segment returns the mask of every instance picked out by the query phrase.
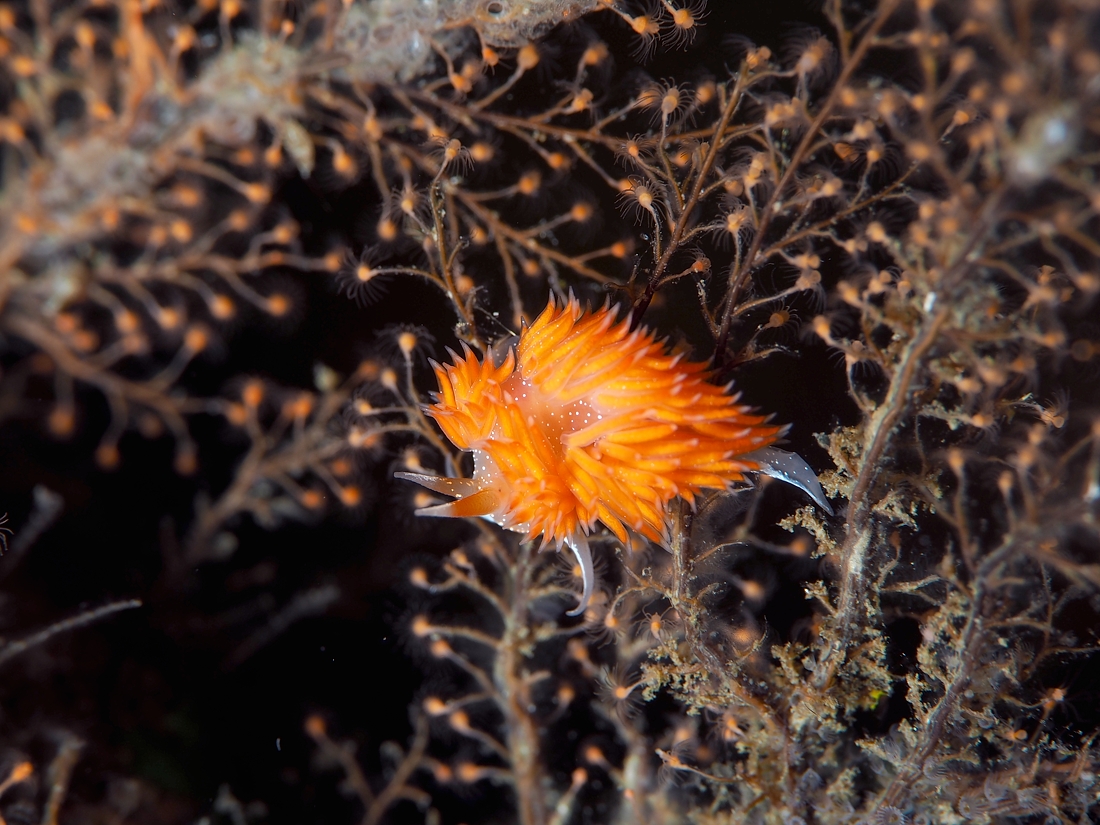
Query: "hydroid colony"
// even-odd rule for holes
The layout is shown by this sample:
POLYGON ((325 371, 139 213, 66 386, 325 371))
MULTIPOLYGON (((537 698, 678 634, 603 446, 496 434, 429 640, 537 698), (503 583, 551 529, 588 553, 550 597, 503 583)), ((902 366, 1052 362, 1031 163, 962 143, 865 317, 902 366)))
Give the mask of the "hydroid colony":
MULTIPOLYGON (((151 642, 110 648, 127 667, 111 680, 86 644, 70 651, 79 679, 4 672, 0 811, 6 821, 43 820, 81 804, 98 821, 136 820, 151 779, 104 789, 99 777, 142 770, 131 706, 178 719, 167 672, 207 686, 204 768, 288 820, 753 825, 1084 823, 1097 818, 1097 657, 1100 472, 1095 305, 1100 288, 1100 16, 1082 0, 826 0, 809 31, 776 20, 749 43, 750 20, 781 5, 609 1, 385 0, 285 4, 268 0, 40 2, 0 4, 2 200, 0 204, 0 404, 5 448, 94 457, 101 472, 71 461, 38 476, 94 497, 75 535, 110 535, 116 552, 89 554, 79 541, 56 541, 45 582, 5 580, 5 624, 51 603, 53 578, 77 569, 64 610, 132 586, 151 609, 126 612, 151 642), (844 512, 831 519, 808 467, 764 444, 779 435, 690 362, 600 311, 585 315, 564 297, 570 290, 690 338, 790 432, 844 512), (623 422, 620 393, 594 403, 546 365, 564 363, 610 387, 622 349, 663 368, 640 382, 644 422, 623 422), (599 544, 600 588, 523 537, 599 544), (421 356, 434 339, 472 348, 439 370, 436 421, 426 415, 421 356), (649 79, 630 54, 686 43, 726 21, 728 30, 649 79), (540 311, 556 296, 539 327, 564 343, 490 344, 540 311), (521 531, 412 518, 419 507, 490 516, 521 531), (779 486, 732 480, 747 472, 780 475, 820 499, 814 507, 779 486), (545 34, 549 21, 595 9, 594 25, 545 34), (392 477, 395 469, 459 497, 449 504, 392 477), (345 773, 355 812, 342 805, 325 767, 345 773), (91 707, 111 715, 106 736, 78 716, 91 707), (579 617, 561 617, 582 585, 592 596, 579 617), (203 656, 165 665, 157 657, 204 644, 203 656), (382 669, 406 689, 369 693, 382 669), (337 727, 366 743, 357 753, 328 734, 337 727), (522 407, 525 360, 539 387, 522 407), (459 478, 466 446, 477 457, 470 479, 459 478), (152 491, 182 489, 170 508, 152 491), (690 419, 702 404, 719 422, 690 419), (703 448, 721 430, 722 452, 703 448)), ((13 512, 8 574, 36 519, 13 512)), ((215 806, 240 822, 251 814, 225 789, 215 806)), ((192 773, 192 808, 215 793, 192 773)), ((30 655, 18 642, 0 649, 4 663, 30 655)))

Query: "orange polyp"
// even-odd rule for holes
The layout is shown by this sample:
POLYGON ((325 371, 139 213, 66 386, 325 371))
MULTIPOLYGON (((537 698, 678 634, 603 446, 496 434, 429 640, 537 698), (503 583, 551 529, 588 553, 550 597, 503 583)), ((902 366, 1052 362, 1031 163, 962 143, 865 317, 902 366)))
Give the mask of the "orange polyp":
POLYGON ((712 383, 707 365, 673 354, 644 327, 632 331, 610 306, 586 313, 573 297, 559 304, 554 298, 498 366, 468 349, 447 365, 433 365, 441 388, 436 403, 427 410, 456 447, 474 452, 475 470, 472 480, 403 477, 460 498, 425 510, 425 514, 453 516, 482 515, 505 527, 574 551, 586 577, 581 612, 592 589, 590 557, 586 538, 600 521, 625 544, 629 529, 650 540, 668 543, 666 509, 677 495, 691 501, 702 488, 726 488, 761 466, 746 454, 770 445, 786 430, 749 411, 725 388, 712 383))

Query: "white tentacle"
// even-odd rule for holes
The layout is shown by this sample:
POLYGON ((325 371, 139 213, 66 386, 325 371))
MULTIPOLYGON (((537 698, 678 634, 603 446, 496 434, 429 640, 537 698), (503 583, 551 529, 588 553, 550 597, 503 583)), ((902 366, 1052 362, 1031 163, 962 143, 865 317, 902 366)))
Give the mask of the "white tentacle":
POLYGON ((829 515, 835 515, 816 475, 803 458, 797 454, 772 447, 766 447, 747 454, 742 458, 758 462, 760 466, 759 472, 797 487, 805 492, 829 515))
POLYGON ((570 616, 577 616, 583 614, 587 608, 594 590, 595 576, 593 561, 589 544, 586 536, 579 532, 565 541, 574 554, 581 569, 582 576, 583 590, 578 606, 566 613, 570 616))

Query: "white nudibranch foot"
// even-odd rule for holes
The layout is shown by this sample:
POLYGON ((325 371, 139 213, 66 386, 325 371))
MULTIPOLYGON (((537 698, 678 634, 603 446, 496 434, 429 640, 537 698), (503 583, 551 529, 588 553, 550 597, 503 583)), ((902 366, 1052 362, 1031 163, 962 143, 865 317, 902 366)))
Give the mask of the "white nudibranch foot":
POLYGON ((829 515, 834 515, 834 511, 825 495, 817 476, 802 457, 797 454, 772 447, 767 447, 743 455, 744 459, 755 461, 761 465, 758 472, 788 483, 802 490, 829 515))

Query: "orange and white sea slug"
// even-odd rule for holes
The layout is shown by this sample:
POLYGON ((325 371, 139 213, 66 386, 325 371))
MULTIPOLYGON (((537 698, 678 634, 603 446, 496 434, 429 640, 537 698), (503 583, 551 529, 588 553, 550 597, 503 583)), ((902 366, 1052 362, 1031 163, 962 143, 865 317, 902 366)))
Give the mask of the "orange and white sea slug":
POLYGON ((456 499, 416 511, 422 515, 456 517, 483 516, 506 528, 573 551, 581 568, 585 592, 572 616, 584 611, 595 583, 588 539, 599 521, 624 543, 630 531, 668 546, 667 505, 678 495, 690 503, 702 489, 724 489, 743 479, 746 472, 765 472, 796 484, 829 509, 816 478, 799 456, 769 448, 787 429, 753 413, 724 387, 714 384, 706 364, 672 353, 645 328, 634 329, 609 306, 587 313, 573 296, 562 303, 551 301, 497 365, 491 357, 482 360, 468 347, 448 365, 432 364, 441 387, 436 402, 426 410, 456 447, 474 453, 473 478, 449 478, 402 472, 395 475, 456 499))

